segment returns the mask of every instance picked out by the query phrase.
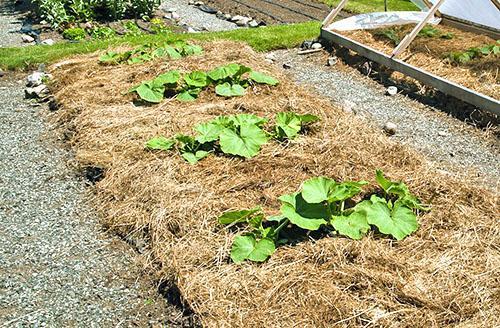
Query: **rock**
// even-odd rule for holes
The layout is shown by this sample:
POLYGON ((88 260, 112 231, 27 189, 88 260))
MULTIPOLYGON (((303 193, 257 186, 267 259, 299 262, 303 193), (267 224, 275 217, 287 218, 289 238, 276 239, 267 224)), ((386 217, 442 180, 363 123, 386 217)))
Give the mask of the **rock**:
POLYGON ((48 107, 50 111, 57 111, 59 109, 59 105, 57 101, 52 97, 48 103, 48 107))
POLYGON ((311 49, 322 49, 323 47, 321 43, 317 42, 316 42, 311 45, 311 49))
POLYGON ((47 39, 40 42, 42 43, 40 44, 45 45, 53 45, 55 42, 51 39, 47 39))
POLYGON ((389 135, 392 135, 396 134, 397 129, 397 125, 394 123, 390 122, 386 122, 383 128, 385 132, 389 135))
POLYGON ((93 29, 94 25, 90 22, 87 22, 83 24, 83 27, 86 29, 93 29))
POLYGON ((171 14, 171 19, 175 20, 177 20, 175 21, 180 20, 180 18, 181 18, 179 14, 175 12, 174 12, 172 13, 171 14))
POLYGON ((28 76, 27 79, 27 86, 30 87, 36 87, 42 84, 43 84, 43 80, 45 77, 45 73, 37 71, 28 76))
POLYGON ((274 64, 274 61, 269 59, 265 59, 265 62, 269 64, 274 64))
POLYGON ((172 13, 177 11, 177 9, 172 7, 170 8, 166 8, 162 10, 165 11, 167 13, 172 13))
POLYGON ((229 14, 224 14, 224 19, 231 21, 232 20, 232 16, 229 14))
POLYGON ((188 5, 194 5, 195 3, 195 1, 193 0, 189 0, 188 3, 188 5))
POLYGON ((0 69, 0 78, 4 76, 5 76, 5 72, 4 71, 0 69))
POLYGON ((187 27, 187 32, 190 33, 197 33, 200 32, 195 29, 191 27, 187 27))
POLYGON ((439 131, 438 134, 439 136, 444 137, 448 136, 448 133, 444 131, 439 131))
POLYGON ((215 14, 217 18, 221 19, 225 19, 224 16, 224 15, 221 11, 217 11, 217 13, 215 14))
POLYGON ((216 14, 217 12, 217 10, 213 8, 203 4, 198 7, 201 11, 211 14, 216 14))
POLYGON ((46 85, 42 84, 41 85, 34 87, 29 87, 25 89, 25 97, 28 99, 38 98, 42 98, 48 94, 48 89, 46 85))
POLYGON ((303 42, 300 47, 302 49, 311 49, 312 46, 314 42, 312 41, 303 41, 303 42))
POLYGON ((335 66, 337 64, 338 60, 339 59, 335 56, 331 56, 333 57, 329 57, 327 61, 327 66, 335 66))
POLYGON ((257 21, 253 20, 251 20, 248 24, 249 27, 254 28, 259 27, 259 23, 257 21))
POLYGON ((387 89, 387 94, 391 96, 393 96, 397 95, 398 91, 397 87, 393 86, 389 86, 387 89))
POLYGON ((242 27, 244 27, 248 25, 249 21, 250 20, 244 19, 240 20, 239 20, 235 22, 236 25, 242 27))
POLYGON ((344 100, 342 104, 342 110, 346 113, 355 114, 357 113, 356 106, 357 108, 357 104, 353 102, 348 100, 344 100))
POLYGON ((233 16, 231 19, 231 21, 235 22, 246 18, 246 17, 239 15, 235 15, 237 16, 233 16))
POLYGON ((22 37, 22 41, 25 43, 30 43, 35 41, 35 40, 32 36, 25 34, 23 34, 22 37))
POLYGON ((204 2, 202 1, 198 1, 194 2, 194 5, 196 6, 200 6, 204 5, 204 2))
POLYGON ((275 55, 271 53, 272 54, 267 54, 265 57, 265 59, 269 60, 273 62, 277 60, 276 59, 275 55))
POLYGON ((372 71, 372 63, 368 61, 364 63, 363 63, 361 67, 361 70, 362 74, 369 76, 372 71))
POLYGON ((289 63, 283 63, 283 68, 286 69, 291 69, 292 67, 293 66, 289 63))

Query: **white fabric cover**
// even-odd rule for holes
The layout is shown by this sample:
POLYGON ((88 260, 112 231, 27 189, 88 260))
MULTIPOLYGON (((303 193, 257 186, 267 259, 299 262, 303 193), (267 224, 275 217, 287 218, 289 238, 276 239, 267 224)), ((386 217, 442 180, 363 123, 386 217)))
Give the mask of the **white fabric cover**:
MULTIPOLYGON (((333 23, 326 28, 329 30, 346 31, 364 29, 372 29, 396 25, 414 24, 418 23, 424 19, 427 13, 423 12, 418 12, 403 11, 399 12, 378 12, 353 16, 333 23)), ((430 24, 439 24, 440 20, 439 18, 434 18, 429 21, 430 24)))
MULTIPOLYGON (((491 0, 447 0, 440 6, 439 11, 446 15, 451 16, 472 22, 498 29, 500 29, 500 10, 493 4, 491 0)), ((427 10, 428 8, 422 0, 410 0, 423 10, 427 10)), ((429 0, 430 2, 434 3, 438 0, 429 0)))

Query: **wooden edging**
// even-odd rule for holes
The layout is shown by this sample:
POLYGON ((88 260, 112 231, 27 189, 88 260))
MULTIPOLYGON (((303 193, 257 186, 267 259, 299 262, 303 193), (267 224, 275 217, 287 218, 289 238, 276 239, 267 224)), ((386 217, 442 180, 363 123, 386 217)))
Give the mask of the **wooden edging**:
POLYGON ((339 34, 322 28, 321 31, 321 38, 345 47, 356 52, 360 55, 391 69, 397 71, 433 87, 448 95, 455 97, 465 102, 476 106, 480 109, 485 110, 500 116, 500 101, 435 75, 397 59, 394 59, 383 53, 339 34))

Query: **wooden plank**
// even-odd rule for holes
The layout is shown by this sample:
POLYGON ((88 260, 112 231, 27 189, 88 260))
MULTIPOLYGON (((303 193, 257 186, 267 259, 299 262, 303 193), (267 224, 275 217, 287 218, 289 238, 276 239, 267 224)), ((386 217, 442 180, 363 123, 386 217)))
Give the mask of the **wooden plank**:
POLYGON ((500 30, 496 29, 492 27, 486 26, 465 20, 443 14, 442 16, 442 20, 441 24, 452 27, 468 32, 490 36, 492 38, 496 40, 500 40, 500 30))
POLYGON ((428 11, 426 16, 421 22, 417 24, 415 28, 407 35, 405 37, 392 53, 392 57, 396 57, 404 51, 410 44, 426 24, 435 14, 439 7, 443 4, 445 0, 440 0, 434 4, 432 8, 428 11))
POLYGON ((496 115, 500 115, 500 101, 475 91, 411 65, 406 63, 401 60, 393 58, 381 52, 334 32, 322 28, 320 36, 324 39, 350 49, 371 60, 422 82, 437 89, 446 94, 457 98, 465 102, 476 106, 480 109, 488 111, 496 115))
MULTIPOLYGON (((422 0, 425 5, 430 9, 432 8, 433 4, 428 0, 422 0)), ((440 17, 442 16, 440 15, 442 15, 440 11, 438 11, 440 10, 436 11, 435 16, 440 17)))
POLYGON ((493 3, 497 8, 498 9, 500 10, 500 1, 498 0, 491 0, 493 3))
POLYGON ((336 8, 332 10, 329 14, 325 19, 322 24, 322 26, 328 26, 335 18, 340 12, 346 4, 349 1, 347 0, 342 0, 336 8))

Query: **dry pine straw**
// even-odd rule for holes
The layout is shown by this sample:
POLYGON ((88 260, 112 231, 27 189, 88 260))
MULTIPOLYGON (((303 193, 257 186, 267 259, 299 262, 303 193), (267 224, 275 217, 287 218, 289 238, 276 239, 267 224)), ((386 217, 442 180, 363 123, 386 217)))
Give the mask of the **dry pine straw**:
MULTIPOLYGON (((455 28, 444 26, 435 27, 443 34, 451 33, 455 36, 450 40, 437 37, 417 37, 399 57, 408 63, 432 73, 494 98, 500 99, 500 61, 498 56, 489 56, 473 60, 469 63, 458 65, 449 63, 444 57, 451 52, 464 51, 472 47, 480 47, 487 45, 495 44, 496 40, 486 36, 463 31, 455 28)), ((395 47, 388 39, 377 35, 381 30, 341 32, 346 36, 370 46, 387 54, 391 54, 395 47)), ((395 27, 394 29, 401 39, 414 27, 407 25, 402 27, 395 27)), ((403 80, 408 79, 403 74, 394 73, 395 78, 403 80)))
POLYGON ((386 327, 493 327, 500 316, 500 233, 497 195, 437 173, 419 155, 388 138, 356 117, 341 111, 312 93, 297 86, 280 71, 266 64, 262 57, 243 44, 227 42, 204 43, 205 55, 174 61, 159 61, 139 65, 110 67, 97 65, 97 55, 80 57, 53 70, 56 80, 54 87, 56 97, 63 106, 56 118, 73 133, 71 142, 82 165, 97 165, 107 168, 106 177, 96 185, 96 202, 105 222, 118 231, 145 235, 150 241, 156 262, 161 263, 161 275, 175 280, 183 296, 206 327, 351 327, 369 324, 386 327), (338 179, 371 180, 370 192, 376 189, 373 179, 376 168, 382 168, 392 179, 403 179, 420 198, 433 206, 432 211, 420 217, 421 227, 416 234, 400 242, 371 234, 360 242, 342 238, 323 238, 281 248, 264 264, 233 264, 228 259, 233 234, 217 224, 217 216, 226 210, 261 205, 268 213, 275 213, 279 207, 277 196, 295 191, 306 178, 323 175, 338 179), (192 167, 176 153, 154 153, 143 150, 145 141, 158 134, 171 136, 178 132, 189 133, 193 125, 223 114, 253 113, 273 118, 276 112, 290 110, 318 115, 322 120, 308 134, 288 143, 269 142, 257 157, 248 160, 212 155, 192 167), (168 101, 152 106, 133 106, 133 95, 123 95, 132 86, 169 69, 192 70, 207 70, 229 62, 238 62, 279 77, 282 83, 276 88, 258 86, 244 97, 225 100, 215 96, 213 91, 203 93, 198 101, 191 103, 168 101))

